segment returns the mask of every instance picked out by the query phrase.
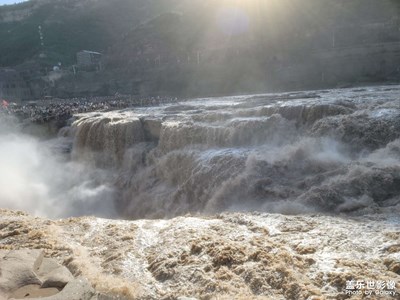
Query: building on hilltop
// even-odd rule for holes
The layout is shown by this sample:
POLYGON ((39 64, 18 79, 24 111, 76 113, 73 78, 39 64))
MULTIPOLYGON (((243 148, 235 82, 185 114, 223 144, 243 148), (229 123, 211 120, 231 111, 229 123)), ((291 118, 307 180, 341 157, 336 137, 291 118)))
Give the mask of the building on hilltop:
POLYGON ((77 65, 79 68, 86 69, 90 69, 101 70, 101 66, 102 54, 98 52, 91 51, 85 50, 81 50, 83 51, 78 52, 76 56, 77 56, 77 65))
POLYGON ((31 98, 31 90, 27 84, 15 69, 3 68, 0 71, 0 99, 16 101, 26 100, 31 98))

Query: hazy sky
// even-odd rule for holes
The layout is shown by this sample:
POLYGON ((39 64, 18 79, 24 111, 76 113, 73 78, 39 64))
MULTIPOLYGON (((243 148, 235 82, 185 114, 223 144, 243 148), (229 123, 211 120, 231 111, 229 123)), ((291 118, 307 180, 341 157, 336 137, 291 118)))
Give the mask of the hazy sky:
POLYGON ((0 0, 0 5, 8 4, 12 4, 27 1, 25 0, 0 0))

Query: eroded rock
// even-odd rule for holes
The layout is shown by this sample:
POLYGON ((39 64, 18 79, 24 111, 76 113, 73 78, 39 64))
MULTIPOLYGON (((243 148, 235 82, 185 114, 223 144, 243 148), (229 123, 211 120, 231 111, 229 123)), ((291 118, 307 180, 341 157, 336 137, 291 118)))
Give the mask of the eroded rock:
POLYGON ((5 298, 15 291, 25 286, 32 285, 37 285, 41 286, 42 282, 35 272, 39 269, 44 256, 44 252, 40 250, 21 250, 17 251, 10 251, 4 254, 4 255, 0 261, 0 294, 5 298))
POLYGON ((44 250, 37 250, 23 249, 21 250, 1 251, 0 256, 0 299, 41 299, 44 297, 49 300, 88 300, 95 296, 95 292, 88 281, 83 278, 75 279, 69 270, 65 267, 59 264, 56 260, 48 258, 44 258, 44 250))

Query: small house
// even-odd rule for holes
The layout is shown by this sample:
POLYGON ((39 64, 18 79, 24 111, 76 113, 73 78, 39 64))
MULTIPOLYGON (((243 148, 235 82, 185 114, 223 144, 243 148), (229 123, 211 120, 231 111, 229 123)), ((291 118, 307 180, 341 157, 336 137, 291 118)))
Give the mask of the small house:
POLYGON ((98 52, 91 51, 85 50, 83 50, 77 53, 77 63, 78 67, 82 67, 87 68, 95 67, 97 69, 101 69, 101 64, 102 54, 98 52))

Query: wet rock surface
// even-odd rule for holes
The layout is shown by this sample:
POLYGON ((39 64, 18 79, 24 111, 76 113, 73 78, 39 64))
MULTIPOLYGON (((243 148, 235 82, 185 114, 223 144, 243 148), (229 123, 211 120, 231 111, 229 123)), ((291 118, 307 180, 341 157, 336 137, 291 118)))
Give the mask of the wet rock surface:
POLYGON ((75 279, 69 270, 65 267, 61 265, 54 259, 44 257, 45 251, 37 249, 23 249, 19 250, 1 250, 0 267, 0 290, 2 299, 40 299, 45 298, 51 300, 63 300, 67 299, 76 300, 90 300, 95 294, 93 289, 87 280, 81 278, 75 279))

